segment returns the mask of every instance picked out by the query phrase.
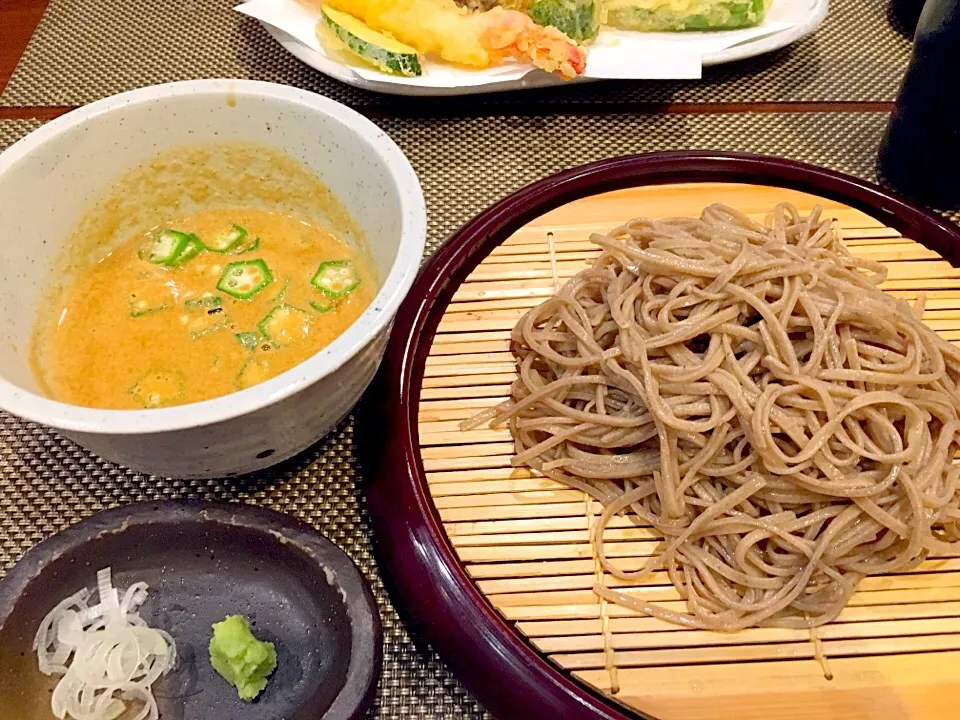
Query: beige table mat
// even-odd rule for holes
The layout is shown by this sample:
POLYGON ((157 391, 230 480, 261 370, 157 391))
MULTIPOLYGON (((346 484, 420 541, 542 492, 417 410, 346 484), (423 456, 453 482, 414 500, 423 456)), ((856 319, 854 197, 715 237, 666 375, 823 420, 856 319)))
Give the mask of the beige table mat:
MULTIPOLYGON (((384 670, 373 717, 449 720, 484 717, 483 713, 432 653, 416 652, 386 594, 371 552, 370 523, 356 485, 359 478, 352 418, 301 456, 248 480, 195 482, 148 477, 105 464, 53 433, 0 412, 0 574, 34 543, 96 510, 138 500, 179 497, 199 497, 243 501, 270 506, 310 522, 353 557, 374 588, 385 624, 384 670)), ((421 178, 430 218, 428 252, 434 252, 444 237, 475 213, 506 194, 545 175, 578 164, 629 153, 692 148, 749 151, 787 156, 871 179, 877 147, 887 117, 881 113, 810 113, 802 114, 761 114, 499 118, 455 120, 384 120, 379 123, 405 151, 421 178)), ((0 150, 39 125, 37 121, 0 121, 0 150)))
POLYGON ((278 82, 307 88, 354 106, 418 114, 450 114, 453 108, 486 113, 535 108, 578 109, 600 107, 623 110, 640 103, 686 102, 693 103, 893 101, 909 56, 910 43, 894 29, 886 13, 889 0, 831 0, 831 14, 818 32, 786 49, 756 59, 705 69, 704 80, 677 82, 602 82, 546 90, 505 93, 492 98, 413 100, 393 98, 357 90, 314 71, 284 51, 257 22, 230 10, 240 0, 51 0, 45 16, 0 100, 0 106, 53 106, 82 104, 119 92, 156 83, 208 77, 238 77, 278 82))

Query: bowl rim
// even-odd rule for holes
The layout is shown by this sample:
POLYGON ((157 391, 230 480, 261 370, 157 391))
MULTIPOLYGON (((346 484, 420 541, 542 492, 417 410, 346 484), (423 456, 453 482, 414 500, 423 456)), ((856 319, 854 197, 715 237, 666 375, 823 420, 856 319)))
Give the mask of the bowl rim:
POLYGON ((495 247, 535 218, 578 199, 625 188, 680 183, 747 183, 798 190, 848 204, 939 253, 955 267, 960 267, 960 228, 889 190, 848 174, 785 158, 747 153, 684 149, 614 157, 575 167, 541 178, 486 208, 458 229, 426 263, 411 293, 401 306, 380 370, 360 405, 357 439, 367 481, 363 487, 375 537, 374 552, 397 611, 415 638, 430 644, 459 680, 492 715, 503 720, 527 720, 531 718, 591 718, 595 720, 652 720, 652 715, 625 704, 574 677, 573 673, 556 665, 492 605, 458 557, 431 494, 421 452, 418 418, 425 364, 440 321, 458 287, 495 247))
POLYGON ((426 239, 426 205, 417 175, 406 156, 389 136, 368 118, 336 101, 302 89, 267 82, 236 79, 202 79, 150 86, 107 97, 58 117, 16 142, 0 155, 0 176, 42 146, 75 128, 119 109, 187 96, 218 95, 233 98, 270 99, 298 106, 328 116, 369 145, 382 161, 399 197, 401 218, 400 241, 395 260, 370 306, 335 340, 298 365, 258 385, 204 401, 163 408, 136 410, 116 410, 84 407, 58 401, 19 387, 0 376, 0 407, 16 416, 60 430, 101 435, 129 435, 178 431, 210 425, 246 415, 290 397, 343 366, 388 327, 418 273, 426 239))

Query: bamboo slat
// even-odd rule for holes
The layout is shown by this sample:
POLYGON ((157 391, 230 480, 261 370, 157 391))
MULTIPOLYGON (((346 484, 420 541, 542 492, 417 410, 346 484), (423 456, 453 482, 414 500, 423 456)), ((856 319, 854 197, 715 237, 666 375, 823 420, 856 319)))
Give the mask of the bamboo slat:
MULTIPOLYGON (((639 214, 662 216, 693 215, 712 202, 725 202, 760 220, 779 201, 788 200, 807 211, 819 202, 841 226, 844 239, 855 254, 885 263, 890 273, 882 288, 910 302, 926 293, 925 321, 949 340, 960 343, 960 272, 933 252, 857 210, 794 191, 746 185, 686 184, 623 190, 581 200, 537 218, 494 250, 457 290, 440 323, 426 365, 419 409, 419 438, 431 496, 455 551, 482 593, 540 652, 581 680, 625 703, 664 720, 810 718, 942 718, 956 715, 954 698, 960 687, 960 554, 928 558, 911 572, 865 578, 839 619, 815 632, 760 628, 727 635, 683 628, 598 599, 592 589, 597 581, 680 611, 686 607, 664 571, 653 573, 638 584, 623 583, 600 569, 590 542, 591 527, 602 508, 593 499, 511 462, 514 448, 509 431, 482 426, 462 432, 458 423, 507 399, 516 372, 508 336, 523 313, 554 293, 563 281, 588 265, 599 251, 589 241, 590 233, 609 230, 639 214)), ((605 547, 608 558, 623 570, 637 570, 657 551, 659 538, 653 530, 619 517, 610 522, 605 547)))

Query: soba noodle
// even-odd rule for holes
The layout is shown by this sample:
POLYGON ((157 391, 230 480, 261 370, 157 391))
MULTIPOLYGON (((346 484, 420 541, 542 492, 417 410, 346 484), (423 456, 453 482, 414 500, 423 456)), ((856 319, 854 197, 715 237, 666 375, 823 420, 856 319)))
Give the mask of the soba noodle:
POLYGON ((642 600, 644 591, 594 587, 599 596, 680 625, 724 631, 756 626, 813 627, 835 619, 865 574, 905 571, 960 540, 960 467, 954 459, 960 446, 960 352, 921 322, 922 299, 915 308, 878 290, 886 271, 880 263, 851 256, 839 240, 835 226, 817 210, 803 218, 793 206, 779 205, 764 226, 733 209, 713 204, 697 219, 636 220, 591 240, 603 250, 598 260, 521 319, 511 335, 519 372, 509 402, 498 408, 493 425, 508 423, 516 444, 515 462, 596 497, 605 506, 593 536, 596 556, 606 572, 629 586, 663 567, 688 606, 685 614, 642 600), (650 526, 665 538, 657 554, 636 570, 626 570, 605 554, 604 531, 612 517, 623 514, 639 526, 650 526))

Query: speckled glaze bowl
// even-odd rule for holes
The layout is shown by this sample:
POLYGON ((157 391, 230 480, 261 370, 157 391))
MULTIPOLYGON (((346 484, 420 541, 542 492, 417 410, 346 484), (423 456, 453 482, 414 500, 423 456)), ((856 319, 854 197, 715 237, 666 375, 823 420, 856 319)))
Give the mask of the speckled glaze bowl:
POLYGON ((258 470, 294 455, 320 438, 347 414, 367 386, 380 363, 394 314, 417 274, 425 242, 426 222, 425 204, 417 177, 403 153, 378 127, 354 111, 321 96, 290 87, 242 80, 200 80, 149 87, 104 99, 52 121, 0 154, 0 409, 53 428, 104 458, 142 472, 171 477, 204 478, 235 475, 258 470), (145 410, 100 410, 60 403, 41 394, 29 365, 29 347, 38 309, 50 280, 50 272, 81 215, 120 173, 162 151, 179 146, 228 140, 257 142, 282 150, 309 168, 329 187, 363 231, 383 283, 380 291, 363 315, 331 344, 295 368, 257 386, 216 399, 174 407, 145 410))

